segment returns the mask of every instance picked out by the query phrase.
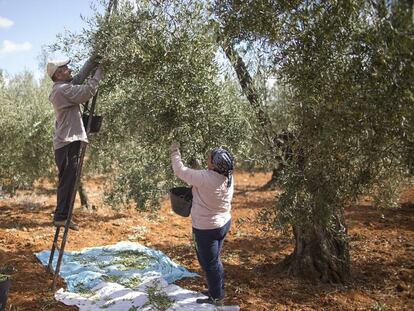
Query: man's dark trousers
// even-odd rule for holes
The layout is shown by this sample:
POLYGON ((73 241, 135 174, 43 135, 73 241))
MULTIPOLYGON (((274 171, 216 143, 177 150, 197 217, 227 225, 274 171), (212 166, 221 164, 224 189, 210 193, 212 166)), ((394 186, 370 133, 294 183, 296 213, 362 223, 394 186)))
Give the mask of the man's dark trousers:
POLYGON ((76 175, 79 161, 79 154, 81 143, 80 141, 76 141, 56 150, 55 151, 55 160, 59 173, 58 177, 57 200, 57 205, 54 216, 54 220, 58 221, 67 219, 72 195, 75 190, 76 175))
POLYGON ((193 227, 193 234, 196 246, 196 251, 199 262, 206 276, 209 293, 212 298, 220 300, 224 298, 224 269, 220 257, 220 255, 225 237, 231 226, 231 219, 224 226, 216 229, 203 230, 197 229, 193 227))

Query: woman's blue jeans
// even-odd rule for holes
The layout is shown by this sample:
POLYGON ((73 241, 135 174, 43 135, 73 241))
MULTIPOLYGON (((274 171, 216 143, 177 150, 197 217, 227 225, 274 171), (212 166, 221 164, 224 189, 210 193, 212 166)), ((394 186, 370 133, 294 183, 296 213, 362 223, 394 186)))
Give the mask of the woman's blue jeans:
POLYGON ((220 258, 220 254, 223 246, 224 239, 230 228, 231 224, 231 220, 229 220, 223 227, 215 229, 203 230, 193 228, 193 236, 198 260, 206 276, 210 296, 214 299, 224 299, 224 269, 220 258))

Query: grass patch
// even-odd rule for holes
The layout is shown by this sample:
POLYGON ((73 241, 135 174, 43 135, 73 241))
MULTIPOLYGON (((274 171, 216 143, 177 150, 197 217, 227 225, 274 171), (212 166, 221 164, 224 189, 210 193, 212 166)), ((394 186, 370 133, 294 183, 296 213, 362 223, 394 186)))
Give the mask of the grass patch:
POLYGON ((136 276, 125 281, 121 281, 120 284, 124 286, 132 289, 136 287, 141 284, 142 281, 140 277, 136 276))
POLYGON ((120 276, 112 275, 105 275, 102 277, 104 281, 109 282, 116 283, 120 283, 121 276, 120 278, 120 276))
MULTIPOLYGON (((49 310, 54 307, 56 307, 60 304, 59 303, 57 300, 53 299, 41 299, 41 300, 37 302, 37 304, 40 308, 39 311, 44 311, 49 310)), ((12 309, 9 310, 12 311, 12 309)))
POLYGON ((81 282, 75 286, 75 291, 81 295, 81 296, 86 297, 90 297, 94 295, 95 293, 83 283, 81 282))
POLYGON ((108 303, 107 303, 100 307, 101 309, 105 309, 110 307, 110 306, 115 304, 115 301, 113 301, 108 303))
POLYGON ((116 258, 115 260, 110 263, 113 264, 118 264, 123 266, 127 269, 134 269, 141 270, 147 268, 150 263, 150 262, 154 260, 154 257, 150 256, 147 254, 142 252, 129 250, 125 250, 127 251, 120 251, 115 254, 116 258))
POLYGON ((0 267, 0 276, 1 274, 5 275, 9 275, 17 271, 12 265, 5 265, 0 267))
POLYGON ((148 301, 144 304, 144 307, 151 305, 153 307, 158 311, 164 311, 171 307, 174 303, 175 301, 168 297, 168 295, 164 292, 160 290, 157 286, 153 286, 155 287, 148 287, 147 290, 148 301))
POLYGON ((117 283, 129 288, 134 288, 140 284, 143 282, 139 276, 132 277, 128 279, 124 280, 123 280, 121 276, 109 275, 105 275, 102 277, 104 281, 108 282, 117 283))
POLYGON ((387 305, 380 302, 375 302, 372 306, 371 310, 374 311, 387 311, 389 309, 387 305))
POLYGON ((114 252, 113 250, 103 249, 103 253, 105 253, 109 256, 113 258, 110 262, 100 262, 96 256, 89 256, 82 254, 76 254, 72 258, 80 264, 85 266, 92 264, 96 264, 99 268, 104 270, 107 266, 118 265, 123 266, 118 269, 122 271, 133 269, 140 270, 147 268, 151 262, 157 259, 143 252, 131 250, 126 250, 114 252))
POLYGON ((78 262, 82 265, 88 265, 99 260, 98 259, 96 256, 89 256, 82 254, 75 254, 74 256, 73 254, 73 259, 78 262))

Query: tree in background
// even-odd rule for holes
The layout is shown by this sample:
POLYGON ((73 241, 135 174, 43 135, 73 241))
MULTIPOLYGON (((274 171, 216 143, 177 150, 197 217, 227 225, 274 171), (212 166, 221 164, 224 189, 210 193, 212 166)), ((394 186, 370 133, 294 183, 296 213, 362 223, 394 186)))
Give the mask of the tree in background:
POLYGON ((51 85, 50 79, 44 79, 38 84, 30 73, 23 73, 12 78, 6 85, 1 77, 0 80, 0 126, 1 130, 0 141, 0 179, 2 190, 13 192, 16 188, 31 186, 37 178, 51 176, 54 169, 52 140, 53 132, 53 108, 48 100, 48 96, 51 85))

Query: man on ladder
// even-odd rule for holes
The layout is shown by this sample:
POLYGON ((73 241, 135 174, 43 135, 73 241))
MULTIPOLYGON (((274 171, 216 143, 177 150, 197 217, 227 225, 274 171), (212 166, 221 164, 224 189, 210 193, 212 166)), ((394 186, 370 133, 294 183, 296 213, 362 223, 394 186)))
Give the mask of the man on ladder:
MULTIPOLYGON (((78 74, 74 77, 72 77, 71 71, 68 67, 70 60, 54 61, 47 62, 47 73, 54 83, 49 99, 53 104, 56 119, 54 136, 53 141, 55 155, 55 159, 58 170, 57 204, 54 216, 53 223, 56 227, 65 226, 71 203, 73 192, 76 192, 75 186, 81 143, 82 142, 88 143, 87 135, 80 111, 80 105, 86 102, 93 97, 97 90, 98 84, 101 79, 103 74, 101 68, 96 61, 96 57, 92 56, 84 65, 78 74), (96 71, 86 84, 82 84, 86 78, 97 66, 96 71)), ((73 230, 79 230, 78 225, 70 219, 69 228, 73 230)))

